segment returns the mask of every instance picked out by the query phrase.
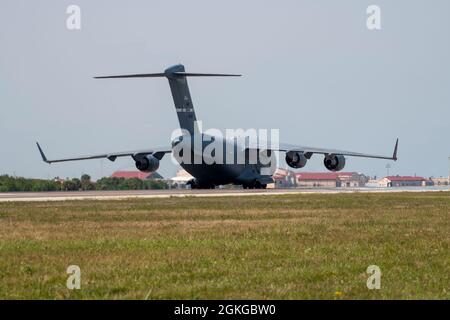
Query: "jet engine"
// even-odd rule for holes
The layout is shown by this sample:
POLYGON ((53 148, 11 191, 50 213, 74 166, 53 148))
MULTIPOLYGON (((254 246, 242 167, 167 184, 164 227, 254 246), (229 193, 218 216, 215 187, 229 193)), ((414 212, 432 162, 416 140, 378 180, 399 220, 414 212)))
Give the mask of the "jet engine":
POLYGON ((159 168, 160 162, 157 158, 152 155, 144 155, 140 156, 136 156, 134 157, 135 163, 137 169, 143 172, 153 172, 157 170, 159 168))
POLYGON ((345 157, 342 155, 330 154, 325 156, 324 160, 324 164, 327 169, 334 172, 339 171, 343 169, 345 165, 345 157))
POLYGON ((308 159, 307 158, 304 154, 304 153, 296 151, 290 151, 286 153, 286 155, 285 159, 287 164, 292 168, 296 169, 304 167, 306 164, 308 159))

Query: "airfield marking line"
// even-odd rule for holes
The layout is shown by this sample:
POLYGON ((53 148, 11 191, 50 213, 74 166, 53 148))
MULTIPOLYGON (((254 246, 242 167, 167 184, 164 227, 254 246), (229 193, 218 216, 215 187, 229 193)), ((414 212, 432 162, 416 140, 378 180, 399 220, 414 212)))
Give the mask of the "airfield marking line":
POLYGON ((250 196, 290 195, 295 194, 313 194, 364 193, 387 193, 410 192, 420 193, 423 192, 437 192, 448 191, 448 189, 422 189, 416 190, 394 189, 375 189, 371 190, 365 189, 338 190, 324 189, 320 190, 302 189, 300 190, 278 191, 260 192, 232 192, 196 193, 175 193, 153 194, 142 194, 90 195, 51 196, 21 197, 0 197, 0 202, 38 202, 55 201, 90 200, 114 200, 141 199, 181 197, 215 197, 250 196))

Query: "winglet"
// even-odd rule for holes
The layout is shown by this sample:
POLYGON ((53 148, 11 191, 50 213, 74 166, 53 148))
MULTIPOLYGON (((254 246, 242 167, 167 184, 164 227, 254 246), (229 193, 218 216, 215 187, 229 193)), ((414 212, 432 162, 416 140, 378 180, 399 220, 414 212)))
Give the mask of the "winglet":
POLYGON ((399 139, 397 138, 394 150, 392 159, 395 161, 397 161, 398 157, 397 159, 397 155, 398 145, 399 139))
POLYGON ((50 164, 51 162, 47 160, 47 159, 43 151, 38 142, 36 142, 36 144, 38 148, 43 161, 50 164))

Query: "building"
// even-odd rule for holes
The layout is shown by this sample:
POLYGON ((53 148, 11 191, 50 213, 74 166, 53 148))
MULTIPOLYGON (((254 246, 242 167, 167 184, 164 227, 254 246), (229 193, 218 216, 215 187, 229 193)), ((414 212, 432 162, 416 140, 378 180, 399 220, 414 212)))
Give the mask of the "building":
POLYGON ((296 187, 296 180, 295 173, 292 171, 286 169, 278 168, 275 172, 272 177, 274 181, 274 183, 268 185, 268 188, 292 188, 296 187))
POLYGON ((380 187, 402 187, 419 186, 423 186, 427 185, 427 181, 425 178, 418 176, 400 176, 396 175, 398 176, 388 176, 380 180, 379 183, 380 187))
POLYGON ((369 178, 363 174, 355 172, 302 172, 300 173, 296 173, 296 182, 297 186, 304 187, 364 187, 367 182, 368 182, 369 178))
POLYGON ((119 178, 130 179, 135 178, 143 180, 153 179, 154 180, 162 180, 163 178, 161 175, 156 172, 146 173, 147 172, 135 171, 115 171, 111 176, 111 178, 119 178))
POLYGON ((380 180, 376 179, 369 179, 367 183, 366 182, 365 187, 373 188, 377 188, 380 187, 380 180))
POLYGON ((192 178, 193 180, 193 176, 189 174, 186 170, 182 169, 178 171, 175 177, 170 178, 170 182, 173 187, 184 188, 186 187, 188 180, 189 182, 192 178))
POLYGON ((329 187, 333 188, 338 187, 364 187, 369 180, 369 178, 363 174, 355 172, 304 172, 296 173, 289 170, 278 168, 275 172, 273 176, 275 183, 273 187, 278 188, 312 187, 329 187))
POLYGON ((430 179, 432 182, 434 186, 448 186, 450 184, 449 182, 449 178, 445 177, 440 177, 436 178, 432 177, 430 179))

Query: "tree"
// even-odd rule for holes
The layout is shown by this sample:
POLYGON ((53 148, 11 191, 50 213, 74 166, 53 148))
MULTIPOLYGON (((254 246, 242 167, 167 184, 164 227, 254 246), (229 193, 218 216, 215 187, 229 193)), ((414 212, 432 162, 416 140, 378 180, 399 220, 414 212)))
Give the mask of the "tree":
POLYGON ((87 174, 83 174, 81 177, 81 189, 85 191, 88 190, 94 190, 95 188, 94 184, 91 181, 91 177, 87 174))
POLYGON ((105 177, 100 179, 95 183, 91 181, 91 177, 87 174, 83 174, 80 179, 75 178, 65 180, 62 184, 60 178, 55 178, 54 180, 28 179, 20 177, 13 177, 6 175, 0 175, 0 192, 23 192, 32 191, 36 192, 45 191, 54 191, 59 190, 68 191, 91 190, 133 190, 156 189, 166 189, 170 186, 164 181, 156 180, 141 180, 136 178, 130 179, 105 177))

